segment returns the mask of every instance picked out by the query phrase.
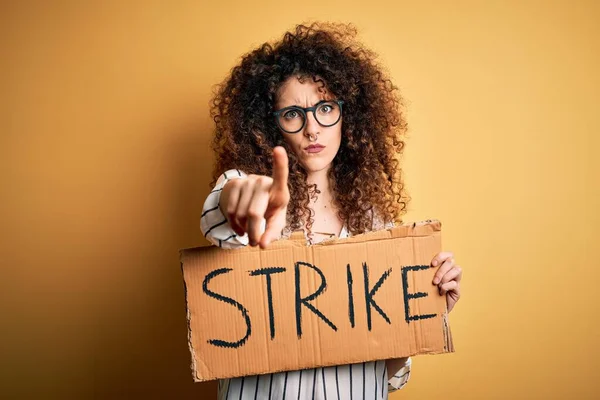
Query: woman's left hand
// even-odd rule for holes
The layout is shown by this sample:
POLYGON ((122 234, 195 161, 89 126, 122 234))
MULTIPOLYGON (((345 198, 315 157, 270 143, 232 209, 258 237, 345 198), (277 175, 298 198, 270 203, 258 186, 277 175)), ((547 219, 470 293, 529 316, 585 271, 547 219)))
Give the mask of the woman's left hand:
POLYGON ((448 312, 450 312, 460 297, 460 283, 462 276, 462 268, 455 263, 453 252, 439 252, 432 260, 431 265, 434 267, 439 267, 433 279, 433 284, 438 286, 440 295, 446 294, 448 312))

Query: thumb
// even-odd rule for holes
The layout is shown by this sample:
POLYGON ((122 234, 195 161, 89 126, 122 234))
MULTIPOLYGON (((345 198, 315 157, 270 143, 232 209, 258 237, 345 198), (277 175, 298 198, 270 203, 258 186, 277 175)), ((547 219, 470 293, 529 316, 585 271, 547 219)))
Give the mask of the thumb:
POLYGON ((286 208, 279 210, 269 217, 266 221, 266 229, 259 241, 259 245, 261 249, 265 249, 272 241, 280 237, 282 232, 285 227, 286 215, 286 208))
POLYGON ((285 227, 287 208, 285 207, 277 210, 266 219, 266 228, 259 241, 260 248, 263 249, 267 247, 273 240, 277 240, 281 235, 281 233, 285 227))

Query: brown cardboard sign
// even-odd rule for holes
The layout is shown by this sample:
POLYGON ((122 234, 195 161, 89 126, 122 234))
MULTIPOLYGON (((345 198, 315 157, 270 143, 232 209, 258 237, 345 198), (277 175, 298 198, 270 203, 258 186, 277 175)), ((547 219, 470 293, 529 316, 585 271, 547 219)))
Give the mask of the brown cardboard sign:
POLYGON ((224 250, 214 246, 181 250, 181 263, 185 282, 188 317, 188 337, 194 379, 198 381, 361 362, 410 356, 418 354, 433 354, 454 351, 447 319, 445 296, 440 296, 432 280, 436 269, 429 266, 431 260, 441 249, 441 225, 437 220, 416 224, 406 224, 389 229, 307 246, 302 235, 292 235, 291 239, 274 242, 265 250, 249 247, 233 250, 224 250))

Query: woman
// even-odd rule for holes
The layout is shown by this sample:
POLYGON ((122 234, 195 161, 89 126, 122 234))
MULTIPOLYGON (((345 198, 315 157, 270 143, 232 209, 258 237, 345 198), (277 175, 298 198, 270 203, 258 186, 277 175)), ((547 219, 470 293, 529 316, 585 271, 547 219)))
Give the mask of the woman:
MULTIPOLYGON (((274 44, 265 44, 245 56, 219 88, 213 101, 211 113, 216 124, 216 133, 213 144, 216 160, 212 185, 216 184, 204 204, 201 225, 203 233, 215 245, 229 249, 247 245, 265 247, 275 239, 289 236, 292 231, 303 229, 310 244, 335 236, 340 238, 392 226, 400 221, 408 201, 397 159, 404 146, 403 137, 406 127, 397 90, 375 62, 375 55, 355 41, 356 31, 351 26, 338 24, 314 24, 310 26, 301 25, 274 44)), ((387 399, 388 390, 397 390, 406 384, 410 375, 411 359, 397 359, 225 380, 219 383, 219 399, 305 399, 347 399, 352 398, 387 399), (364 370, 375 371, 366 376, 364 370)), ((446 297, 449 312, 459 298, 461 273, 450 252, 442 252, 433 257, 432 266, 439 267, 433 282, 446 297)))

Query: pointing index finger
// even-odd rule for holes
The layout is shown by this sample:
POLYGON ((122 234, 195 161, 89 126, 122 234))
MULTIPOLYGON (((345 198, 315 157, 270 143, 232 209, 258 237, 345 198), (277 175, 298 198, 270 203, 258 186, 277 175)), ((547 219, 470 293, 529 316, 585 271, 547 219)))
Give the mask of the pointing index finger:
POLYGON ((273 184, 272 188, 277 191, 281 191, 283 192, 288 190, 288 176, 289 172, 288 167, 288 157, 286 152, 284 148, 280 146, 276 146, 273 151, 273 184))

